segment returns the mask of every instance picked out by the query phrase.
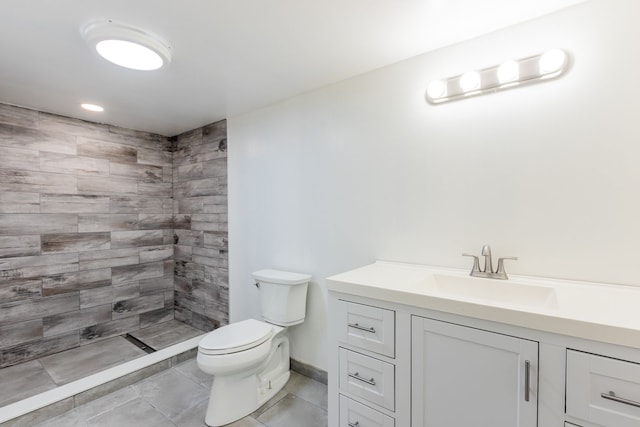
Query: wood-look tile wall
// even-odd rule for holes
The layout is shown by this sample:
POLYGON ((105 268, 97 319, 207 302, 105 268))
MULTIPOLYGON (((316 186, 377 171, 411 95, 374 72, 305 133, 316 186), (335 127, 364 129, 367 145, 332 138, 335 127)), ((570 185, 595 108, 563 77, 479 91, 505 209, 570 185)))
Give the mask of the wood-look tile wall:
POLYGON ((228 261, 227 206, 227 144, 226 121, 222 121, 177 136, 176 148, 173 154, 175 234, 174 256, 175 262, 175 318, 201 329, 210 330, 228 323, 228 261))
MULTIPOLYGON (((174 318, 174 263, 173 259, 174 223, 192 233, 188 215, 173 217, 173 152, 176 142, 166 137, 81 121, 0 104, 0 366, 6 366, 131 331, 174 318)), ((209 182, 181 180, 181 185, 192 185, 177 194, 205 193, 209 182)), ((194 217, 194 231, 209 227, 209 210, 194 217)), ((224 182, 225 177, 209 175, 205 179, 216 179, 216 188, 224 182)), ((203 246, 194 252, 194 258, 202 256, 200 251, 213 250, 213 246, 203 246)), ((193 152, 183 144, 179 153, 193 152)), ((204 304, 206 298, 200 293, 200 301, 192 305, 204 304)), ((205 278, 201 269, 198 278, 204 282, 205 278)), ((185 176, 183 169, 175 175, 185 176)), ((200 150, 210 145, 200 144, 200 150)), ((195 291, 187 296, 195 298, 195 291)))

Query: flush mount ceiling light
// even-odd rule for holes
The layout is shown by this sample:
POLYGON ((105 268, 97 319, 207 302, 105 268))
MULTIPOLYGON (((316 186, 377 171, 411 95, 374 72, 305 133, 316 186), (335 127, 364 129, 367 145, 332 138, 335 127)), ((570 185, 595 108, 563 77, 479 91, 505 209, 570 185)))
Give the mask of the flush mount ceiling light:
POLYGON ((171 49, 170 45, 156 36, 137 28, 121 24, 117 24, 111 21, 103 21, 89 24, 83 28, 82 33, 84 40, 104 58, 113 63, 126 68, 137 70, 156 70, 171 62, 171 49))
POLYGON ((538 82, 560 76, 568 69, 569 58, 566 52, 560 49, 553 49, 542 54, 521 59, 507 61, 500 65, 487 68, 477 71, 469 71, 457 76, 446 79, 434 80, 427 87, 426 99, 433 104, 437 104, 505 89, 521 85, 538 82))

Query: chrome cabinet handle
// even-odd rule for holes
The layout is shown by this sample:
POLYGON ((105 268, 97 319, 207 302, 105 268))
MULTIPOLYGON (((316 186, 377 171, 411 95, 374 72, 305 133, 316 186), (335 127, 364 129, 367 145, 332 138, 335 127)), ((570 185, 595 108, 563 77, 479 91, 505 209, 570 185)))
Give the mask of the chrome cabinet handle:
POLYGON ((526 360, 525 363, 525 401, 528 402, 530 401, 530 361, 526 360))
POLYGON ((371 333, 375 333, 376 331, 374 327, 365 327, 361 326, 357 323, 348 323, 348 327, 349 327, 361 330, 367 332, 371 333))
POLYGON ((623 398, 616 396, 615 392, 614 391, 610 391, 607 393, 601 393, 601 397, 612 401, 640 408, 640 402, 623 398))
POLYGON ((350 427, 359 427, 360 425, 358 421, 357 421, 354 423, 349 422, 348 425, 350 427))
POLYGON ((348 376, 355 379, 370 385, 375 386, 376 384, 375 380, 374 378, 368 379, 361 377, 358 372, 352 373, 354 374, 349 373, 348 376))

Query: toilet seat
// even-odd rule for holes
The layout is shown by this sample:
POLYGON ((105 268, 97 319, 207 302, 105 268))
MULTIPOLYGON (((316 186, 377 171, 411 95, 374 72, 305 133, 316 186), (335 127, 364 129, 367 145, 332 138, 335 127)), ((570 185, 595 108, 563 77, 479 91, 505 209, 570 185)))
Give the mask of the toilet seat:
POLYGON ((273 326, 267 323, 252 319, 242 321, 230 324, 213 331, 205 336, 199 343, 199 351, 204 354, 211 355, 219 355, 235 353, 256 347, 270 339, 273 335, 273 326))

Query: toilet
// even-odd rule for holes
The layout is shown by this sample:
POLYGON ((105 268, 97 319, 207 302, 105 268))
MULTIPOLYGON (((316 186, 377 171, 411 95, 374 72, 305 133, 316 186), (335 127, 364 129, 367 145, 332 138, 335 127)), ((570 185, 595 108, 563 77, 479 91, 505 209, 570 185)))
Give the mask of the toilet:
POLYGON ((209 426, 216 427, 231 423, 252 413, 284 387, 290 377, 289 352, 289 341, 286 334, 287 327, 304 322, 306 310, 306 296, 310 275, 274 270, 260 270, 251 274, 259 286, 262 320, 249 319, 227 325, 208 333, 199 343, 197 358, 197 364, 202 371, 214 376, 205 422, 209 426))

